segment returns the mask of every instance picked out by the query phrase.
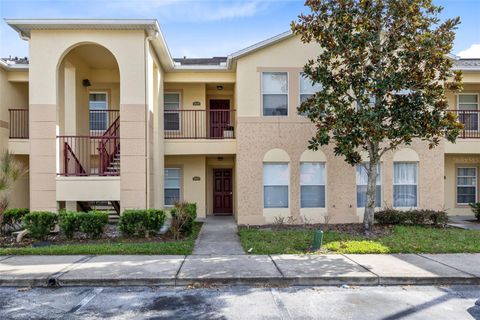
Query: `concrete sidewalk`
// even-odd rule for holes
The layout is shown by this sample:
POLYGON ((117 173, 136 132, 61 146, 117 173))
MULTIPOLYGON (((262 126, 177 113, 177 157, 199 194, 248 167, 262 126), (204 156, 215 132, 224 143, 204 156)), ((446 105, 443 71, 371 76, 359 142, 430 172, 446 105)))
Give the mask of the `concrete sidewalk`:
POLYGON ((182 286, 194 283, 207 284, 258 285, 262 286, 279 285, 395 285, 480 284, 480 254, 440 254, 350 255, 333 254, 329 255, 194 255, 187 256, 133 255, 76 256, 16 256, 0 257, 0 286, 82 286, 161 285, 182 286))

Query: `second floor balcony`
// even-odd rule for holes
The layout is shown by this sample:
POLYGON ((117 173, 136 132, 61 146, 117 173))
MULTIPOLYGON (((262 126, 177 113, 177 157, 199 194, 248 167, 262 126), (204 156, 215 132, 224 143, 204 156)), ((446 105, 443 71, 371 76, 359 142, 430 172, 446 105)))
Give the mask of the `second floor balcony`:
POLYGON ((464 128, 462 129, 458 138, 461 139, 480 139, 480 110, 449 110, 458 115, 458 121, 464 125, 464 128))

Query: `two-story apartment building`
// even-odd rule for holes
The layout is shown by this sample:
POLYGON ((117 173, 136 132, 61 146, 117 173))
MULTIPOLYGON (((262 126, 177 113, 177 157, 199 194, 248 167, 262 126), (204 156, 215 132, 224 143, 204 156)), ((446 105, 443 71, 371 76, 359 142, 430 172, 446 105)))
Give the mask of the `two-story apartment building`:
MULTIPOLYGON (((364 171, 347 164, 328 147, 315 152, 307 150, 308 140, 314 132, 313 124, 296 112, 300 102, 317 89, 302 76, 302 68, 307 60, 316 56, 319 48, 314 44, 304 44, 289 31, 224 57, 206 59, 172 58, 156 20, 6 20, 29 45, 29 59, 7 59, 0 62, 0 148, 7 148, 29 167, 29 174, 15 185, 10 206, 53 211, 63 208, 79 211, 106 205, 119 214, 126 208, 168 207, 178 200, 197 202, 199 218, 214 215, 233 215, 239 224, 265 224, 281 216, 321 223, 327 215, 330 222, 357 222, 362 220, 366 179, 364 171)), ((478 171, 480 164, 480 130, 479 126, 480 60, 457 59, 454 67, 464 71, 465 90, 460 94, 448 93, 450 108, 459 114, 465 127, 457 144, 443 143, 432 151, 420 141, 384 156, 379 171, 377 194, 379 207, 447 209, 450 214, 470 214, 467 203, 477 201, 479 196, 478 171)))

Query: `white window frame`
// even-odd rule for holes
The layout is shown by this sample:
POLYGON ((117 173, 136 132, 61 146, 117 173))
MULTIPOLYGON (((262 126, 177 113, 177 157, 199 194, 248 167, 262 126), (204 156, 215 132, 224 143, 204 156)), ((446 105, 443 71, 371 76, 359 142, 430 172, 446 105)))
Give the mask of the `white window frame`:
POLYGON ((101 133, 105 132, 108 128, 110 123, 109 120, 109 114, 108 110, 110 110, 109 100, 109 96, 108 91, 96 90, 94 91, 90 91, 88 92, 89 102, 89 132, 92 133, 101 133), (105 103, 106 101, 106 109, 105 107, 106 113, 106 126, 105 130, 91 130, 90 127, 90 110, 101 110, 99 109, 91 109, 90 106, 90 101, 91 103, 90 96, 92 94, 105 94, 106 98, 105 103))
MULTIPOLYGON (((164 169, 164 171, 170 169, 179 170, 180 174, 179 175, 179 201, 182 201, 183 199, 183 168, 181 167, 169 166, 165 166, 164 169)), ((163 178, 164 182, 163 188, 164 194, 163 199, 165 203, 165 188, 166 190, 165 183, 165 173, 163 178)), ((174 206, 172 205, 168 205, 164 203, 164 207, 167 208, 171 208, 174 206)))
POLYGON ((173 132, 171 133, 177 132, 177 133, 182 131, 182 111, 181 113, 182 107, 182 93, 179 91, 164 91, 163 96, 164 94, 163 104, 164 102, 164 111, 166 111, 165 108, 165 95, 168 94, 178 94, 179 98, 179 106, 178 110, 179 122, 178 130, 168 130, 164 128, 164 132, 173 132))
POLYGON ((478 130, 464 129, 467 131, 474 131, 472 132, 480 131, 480 94, 478 93, 470 93, 464 92, 462 93, 457 93, 456 96, 456 101, 457 105, 456 107, 457 111, 466 111, 460 109, 460 96, 476 96, 477 98, 477 109, 476 107, 477 113, 477 126, 478 130))
POLYGON ((325 202, 323 207, 302 207, 301 199, 302 201, 301 192, 301 186, 302 188, 301 178, 299 179, 300 191, 299 203, 300 209, 325 209, 327 206, 327 163, 322 161, 301 161, 300 164, 300 174, 301 172, 301 165, 304 163, 319 163, 323 164, 324 168, 324 185, 323 183, 324 189, 324 194, 325 202))
POLYGON ((470 204, 468 203, 459 203, 458 200, 458 187, 474 187, 475 189, 475 202, 478 202, 478 172, 477 167, 471 166, 457 166, 455 172, 456 172, 455 177, 455 191, 456 189, 455 196, 455 203, 459 206, 467 206, 470 204), (475 169, 475 184, 474 186, 470 185, 459 185, 458 182, 458 178, 461 177, 469 177, 467 176, 459 176, 458 173, 458 169, 475 169))
POLYGON ((419 174, 419 162, 415 161, 395 161, 397 162, 393 162, 392 173, 392 204, 393 208, 402 209, 414 209, 419 207, 420 200, 419 187, 419 183, 420 179, 419 174), (416 183, 416 205, 411 207, 407 207, 397 206, 394 205, 395 199, 395 190, 394 186, 397 185, 405 185, 403 184, 395 184, 395 178, 394 167, 395 163, 406 163, 415 164, 416 176, 417 180, 416 183))
MULTIPOLYGON (((299 92, 298 97, 298 103, 300 106, 302 102, 301 99, 302 93, 301 88, 301 84, 302 78, 305 73, 306 72, 301 71, 299 72, 298 87, 299 92)), ((308 94, 311 95, 315 95, 313 94, 308 94)))
MULTIPOLYGON (((291 173, 290 162, 281 161, 277 162, 271 161, 267 161, 262 163, 262 195, 263 209, 271 210, 280 209, 289 209, 291 205, 290 192, 291 173), (263 176, 264 175, 264 171, 265 165, 269 165, 267 164, 286 164, 287 166, 288 174, 287 193, 287 199, 288 203, 287 207, 266 207, 265 204, 265 180, 263 176)), ((277 185, 280 186, 285 186, 283 185, 277 185)))
MULTIPOLYGON (((382 206, 382 202, 384 198, 383 187, 383 171, 382 164, 381 162, 377 164, 379 168, 379 172, 378 177, 379 175, 380 184, 376 184, 376 186, 380 186, 380 206, 377 207, 376 204, 376 200, 375 203, 375 208, 381 208, 382 206)), ((358 198, 357 193, 358 192, 356 189, 356 203, 357 201, 358 198)), ((359 185, 356 181, 356 187, 359 186, 365 186, 362 184, 363 185, 359 185)), ((365 164, 366 163, 361 163, 363 164, 357 164, 357 166, 361 166, 365 164)), ((355 204, 357 205, 357 209, 364 208, 362 207, 358 207, 358 203, 355 204)), ((417 203, 418 201, 418 193, 417 195, 417 203)), ((418 181, 417 182, 417 187, 418 185, 418 181)), ((356 170, 355 173, 356 174, 357 174, 356 170)), ((364 185, 367 186, 368 188, 368 185, 364 185)), ((357 170, 357 168, 354 169, 357 170)), ((418 180, 418 176, 417 179, 418 180)))
MULTIPOLYGON (((261 95, 260 93, 261 103, 261 116, 264 117, 288 117, 289 115, 290 101, 290 93, 289 76, 290 78, 289 72, 285 71, 262 71, 260 75, 261 95), (285 115, 265 115, 264 112, 264 107, 263 103, 264 99, 263 84, 263 75, 267 73, 285 73, 287 77, 286 82, 287 80, 287 114, 285 115)), ((285 93, 267 93, 267 95, 285 95, 285 93)))

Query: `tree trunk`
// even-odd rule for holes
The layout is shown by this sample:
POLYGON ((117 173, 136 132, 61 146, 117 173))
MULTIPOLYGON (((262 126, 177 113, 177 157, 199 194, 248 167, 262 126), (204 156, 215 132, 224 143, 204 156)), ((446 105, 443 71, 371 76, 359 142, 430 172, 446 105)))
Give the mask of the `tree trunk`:
POLYGON ((378 161, 377 161, 371 157, 370 163, 366 164, 367 170, 368 181, 367 185, 366 200, 364 216, 363 224, 365 233, 367 234, 370 233, 373 227, 374 219, 374 215, 376 195, 376 186, 377 172, 376 168, 377 168, 378 161))

